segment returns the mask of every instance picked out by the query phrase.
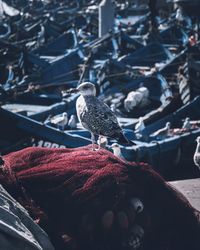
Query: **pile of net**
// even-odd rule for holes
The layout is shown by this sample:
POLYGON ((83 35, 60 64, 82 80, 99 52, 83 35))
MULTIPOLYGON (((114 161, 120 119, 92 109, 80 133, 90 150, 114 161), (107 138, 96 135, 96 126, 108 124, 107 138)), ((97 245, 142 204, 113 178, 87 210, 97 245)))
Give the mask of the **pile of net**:
POLYGON ((8 191, 11 195, 27 208, 33 219, 46 231, 57 250, 67 249, 86 250, 133 250, 137 249, 152 250, 200 250, 200 228, 198 211, 191 207, 185 198, 170 186, 145 163, 132 163, 119 159, 107 150, 92 151, 90 146, 73 149, 60 149, 28 148, 3 156, 4 164, 0 171, 0 182, 8 191))

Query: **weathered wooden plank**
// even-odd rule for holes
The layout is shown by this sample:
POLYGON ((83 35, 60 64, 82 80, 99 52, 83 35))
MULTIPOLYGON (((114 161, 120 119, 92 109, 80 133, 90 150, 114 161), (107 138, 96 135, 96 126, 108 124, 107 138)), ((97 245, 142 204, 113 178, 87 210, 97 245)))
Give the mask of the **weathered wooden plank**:
POLYGON ((169 183, 184 195, 189 201, 193 207, 200 211, 200 178, 196 178, 198 179, 193 179, 177 181, 169 182, 169 183))

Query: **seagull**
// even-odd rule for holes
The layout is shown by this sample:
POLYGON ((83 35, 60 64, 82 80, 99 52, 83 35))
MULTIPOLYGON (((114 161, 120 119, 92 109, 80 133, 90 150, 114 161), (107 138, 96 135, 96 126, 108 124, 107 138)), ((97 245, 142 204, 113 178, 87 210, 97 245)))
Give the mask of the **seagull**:
POLYGON ((190 130, 192 127, 191 123, 190 122, 190 118, 188 117, 186 117, 183 124, 182 129, 190 130))
POLYGON ((38 34, 37 44, 39 48, 41 46, 45 43, 45 29, 43 25, 40 25, 41 29, 41 30, 38 34))
POLYGON ((49 125, 51 122, 52 117, 53 119, 53 115, 50 114, 44 121, 43 124, 45 125, 49 125))
POLYGON ((196 140, 197 141, 197 145, 193 158, 193 160, 196 166, 200 169, 200 136, 198 136, 196 140))
POLYGON ((62 116, 58 116, 51 118, 51 123, 57 125, 57 128, 63 131, 64 131, 66 124, 67 126, 68 120, 68 115, 65 111, 64 113, 63 111, 62 116))
POLYGON ((76 129, 77 127, 76 116, 75 115, 71 115, 69 121, 68 122, 68 126, 72 129, 76 129))
POLYGON ((89 82, 84 82, 79 85, 73 92, 78 92, 81 94, 78 98, 76 104, 76 109, 78 118, 83 127, 88 130, 91 134, 92 146, 92 150, 94 150, 95 135, 99 136, 99 141, 101 141, 101 137, 104 136, 110 138, 115 139, 119 141, 119 143, 133 145, 134 143, 126 138, 119 124, 116 116, 107 105, 100 100, 96 96, 96 90, 95 85, 89 82))
POLYGON ((101 137, 101 140, 99 140, 98 138, 97 143, 99 146, 99 147, 103 148, 107 148, 108 142, 108 141, 106 137, 101 137))
POLYGON ((111 147, 113 151, 114 155, 122 159, 125 159, 121 151, 121 149, 119 145, 120 144, 114 143, 111 145, 111 147))
POLYGON ((135 132, 137 133, 141 133, 142 131, 145 127, 145 125, 142 117, 139 117, 139 121, 138 122, 135 126, 135 132))
POLYGON ((181 8, 179 7, 176 12, 176 16, 175 17, 177 21, 181 22, 185 21, 183 20, 185 19, 181 8))
POLYGON ((158 130, 151 134, 150 136, 156 137, 160 137, 158 138, 162 139, 167 136, 169 136, 170 132, 171 123, 169 122, 167 122, 165 127, 158 130))
POLYGON ((140 139, 142 136, 142 131, 145 127, 145 125, 142 117, 140 117, 138 122, 135 126, 135 132, 134 130, 137 139, 140 139))

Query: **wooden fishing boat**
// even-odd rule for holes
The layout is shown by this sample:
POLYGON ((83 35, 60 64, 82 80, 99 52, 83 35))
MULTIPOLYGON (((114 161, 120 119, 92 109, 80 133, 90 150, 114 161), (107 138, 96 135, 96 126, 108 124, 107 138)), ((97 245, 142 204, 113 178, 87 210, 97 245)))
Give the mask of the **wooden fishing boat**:
POLYGON ((200 64, 199 49, 197 44, 196 46, 192 47, 189 48, 187 52, 187 59, 185 63, 179 70, 179 79, 178 77, 179 83, 179 91, 181 95, 182 100, 184 104, 188 103, 192 100, 197 96, 200 95, 200 83, 199 79, 200 71, 200 64))
POLYGON ((3 154, 23 148, 29 146, 39 146, 60 148, 71 147, 78 147, 90 144, 90 140, 81 136, 77 135, 72 135, 66 132, 63 132, 54 128, 20 114, 14 113, 4 109, 0 107, 0 115, 1 119, 0 130, 0 150, 1 154, 3 154))

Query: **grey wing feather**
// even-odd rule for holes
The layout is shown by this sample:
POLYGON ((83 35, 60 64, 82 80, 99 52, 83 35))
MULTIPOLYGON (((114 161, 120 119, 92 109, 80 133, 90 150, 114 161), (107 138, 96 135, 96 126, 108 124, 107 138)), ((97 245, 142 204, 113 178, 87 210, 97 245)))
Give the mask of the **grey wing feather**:
POLYGON ((114 123, 117 123, 115 124, 119 125, 118 122, 118 121, 115 114, 111 111, 107 104, 104 103, 103 102, 101 107, 100 105, 99 114, 101 116, 103 117, 101 118, 108 119, 114 123))
POLYGON ((118 131, 119 133, 121 130, 119 124, 115 115, 106 104, 97 99, 93 103, 87 106, 88 109, 83 111, 81 115, 82 124, 87 123, 87 127, 94 133, 112 137, 112 135, 118 131), (90 122, 88 122, 90 116, 93 119, 90 119, 90 122))

